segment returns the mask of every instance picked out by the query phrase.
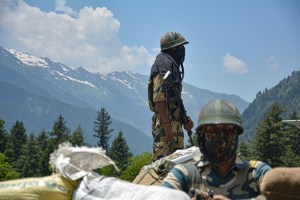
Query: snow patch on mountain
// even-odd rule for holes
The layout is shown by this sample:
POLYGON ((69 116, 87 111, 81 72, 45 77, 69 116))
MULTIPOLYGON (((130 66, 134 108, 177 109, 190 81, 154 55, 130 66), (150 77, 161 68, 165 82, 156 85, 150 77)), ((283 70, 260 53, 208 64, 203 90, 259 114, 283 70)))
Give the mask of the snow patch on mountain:
POLYGON ((117 81, 121 83, 130 89, 135 89, 131 87, 129 82, 126 80, 122 80, 115 77, 111 77, 111 79, 117 81))
POLYGON ((49 66, 47 62, 42 58, 39 58, 26 53, 22 53, 17 51, 13 49, 6 49, 12 54, 24 64, 30 66, 36 67, 49 68, 49 66))
POLYGON ((69 80, 77 82, 90 86, 94 88, 96 88, 96 86, 89 82, 85 80, 86 81, 79 80, 66 75, 61 73, 57 71, 55 72, 58 74, 63 78, 65 79, 63 80, 69 80))

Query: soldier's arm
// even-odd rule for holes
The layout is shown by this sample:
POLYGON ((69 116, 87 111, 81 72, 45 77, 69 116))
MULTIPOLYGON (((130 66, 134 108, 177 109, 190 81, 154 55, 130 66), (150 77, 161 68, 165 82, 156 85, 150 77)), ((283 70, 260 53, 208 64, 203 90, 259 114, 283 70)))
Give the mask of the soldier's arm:
POLYGON ((181 190, 187 193, 188 193, 187 182, 187 177, 186 173, 187 173, 185 168, 180 164, 178 164, 170 171, 164 179, 162 185, 163 186, 170 188, 175 189, 181 190))
POLYGON ((160 121, 165 131, 166 135, 166 141, 168 141, 172 140, 173 136, 171 125, 171 122, 168 115, 166 103, 166 92, 164 86, 163 74, 158 74, 158 75, 154 77, 153 82, 154 80, 153 88, 154 86, 153 91, 154 91, 153 100, 155 104, 156 111, 157 111, 160 117, 160 121))

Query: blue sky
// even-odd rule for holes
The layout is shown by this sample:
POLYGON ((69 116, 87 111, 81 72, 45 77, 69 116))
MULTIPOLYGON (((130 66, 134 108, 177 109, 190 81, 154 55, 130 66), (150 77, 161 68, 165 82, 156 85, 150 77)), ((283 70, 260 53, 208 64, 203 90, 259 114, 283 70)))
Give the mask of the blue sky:
POLYGON ((130 70, 143 74, 148 75, 152 64, 160 48, 159 44, 161 36, 168 31, 177 31, 184 35, 190 43, 186 45, 185 76, 184 81, 202 89, 206 89, 216 92, 230 94, 235 94, 250 102, 254 99, 256 94, 266 88, 270 89, 294 71, 300 69, 300 0, 206 0, 129 0, 125 1, 115 0, 52 0, 43 1, 39 0, 0 0, 0 45, 6 48, 11 48, 38 56, 48 57, 55 61, 63 63, 71 67, 77 67, 81 66, 92 72, 108 73, 113 71, 130 70))

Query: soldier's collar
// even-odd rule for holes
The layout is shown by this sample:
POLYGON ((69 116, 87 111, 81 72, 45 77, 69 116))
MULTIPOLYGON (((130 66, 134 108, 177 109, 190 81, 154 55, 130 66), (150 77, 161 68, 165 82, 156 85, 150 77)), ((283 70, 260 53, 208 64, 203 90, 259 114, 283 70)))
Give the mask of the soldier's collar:
MULTIPOLYGON (((237 169, 242 170, 246 168, 246 165, 243 161, 239 156, 236 156, 235 163, 234 165, 237 169)), ((204 167, 209 165, 210 163, 210 162, 204 159, 205 160, 201 160, 197 163, 197 167, 204 167)))

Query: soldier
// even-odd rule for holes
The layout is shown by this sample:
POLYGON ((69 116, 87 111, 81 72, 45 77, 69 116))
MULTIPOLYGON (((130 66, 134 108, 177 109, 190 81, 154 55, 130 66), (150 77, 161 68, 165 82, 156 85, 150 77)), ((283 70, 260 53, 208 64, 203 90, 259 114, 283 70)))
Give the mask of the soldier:
POLYGON ((184 45, 189 43, 179 32, 168 32, 162 36, 160 43, 161 49, 161 53, 158 54, 154 63, 151 69, 148 88, 148 93, 149 107, 154 113, 152 120, 153 150, 153 162, 174 152, 175 150, 184 148, 184 136, 182 126, 189 132, 193 127, 193 122, 186 114, 181 97, 182 85, 184 74, 184 69, 183 64, 185 57, 185 49, 184 45))
POLYGON ((214 100, 204 106, 199 115, 198 122, 198 126, 196 130, 200 150, 203 154, 203 158, 197 163, 192 163, 177 165, 168 173, 161 185, 171 188, 182 190, 190 194, 191 197, 199 196, 206 197, 203 199, 242 199, 255 197, 260 194, 260 185, 265 174, 272 168, 265 163, 258 161, 246 161, 241 159, 236 152, 238 145, 238 136, 243 133, 243 127, 240 114, 237 108, 232 104, 224 100, 214 100))

